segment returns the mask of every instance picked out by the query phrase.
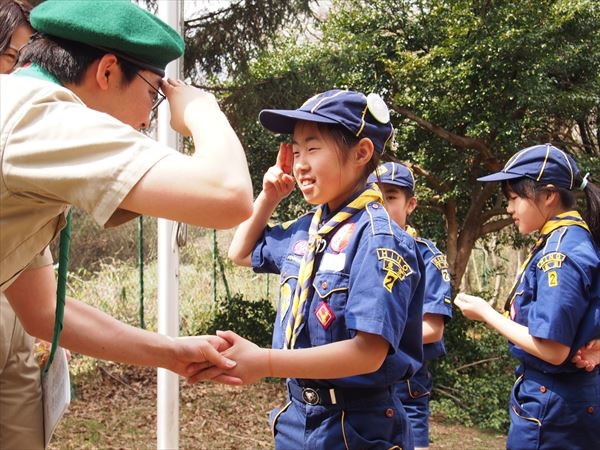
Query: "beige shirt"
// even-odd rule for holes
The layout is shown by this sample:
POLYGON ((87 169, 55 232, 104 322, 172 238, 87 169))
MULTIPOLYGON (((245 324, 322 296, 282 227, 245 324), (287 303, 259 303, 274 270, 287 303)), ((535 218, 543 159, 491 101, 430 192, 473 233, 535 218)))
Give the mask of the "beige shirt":
POLYGON ((91 214, 97 223, 106 227, 117 225, 133 218, 135 214, 118 208, 123 199, 147 171, 161 159, 176 152, 137 132, 131 127, 106 114, 87 108, 74 93, 54 83, 24 76, 0 75, 0 286, 2 291, 47 246, 65 224, 65 212, 72 204, 91 214))

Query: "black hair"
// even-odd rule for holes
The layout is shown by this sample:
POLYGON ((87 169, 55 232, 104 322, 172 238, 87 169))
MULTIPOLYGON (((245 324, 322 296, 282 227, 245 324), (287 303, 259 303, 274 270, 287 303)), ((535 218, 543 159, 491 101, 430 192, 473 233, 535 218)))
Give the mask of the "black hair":
MULTIPOLYGON (((530 178, 523 177, 512 180, 507 180, 502 182, 502 190, 507 199, 511 192, 521 197, 535 199, 540 193, 544 192, 553 191, 558 193, 561 203, 566 209, 575 209, 577 202, 577 194, 573 191, 562 187, 554 186, 549 188, 547 184, 540 183, 530 178)), ((588 176, 586 184, 583 189, 586 201, 586 211, 582 215, 589 228, 596 245, 600 247, 600 188, 590 181, 591 177, 588 176)), ((574 180, 574 185, 578 187, 582 185, 583 181, 583 175, 579 173, 574 180)))
MULTIPOLYGON (((109 52, 74 41, 42 35, 36 35, 27 46, 23 49, 19 64, 34 63, 38 65, 55 77, 63 84, 69 83, 80 84, 87 69, 96 61, 109 52)), ((137 66, 117 56, 126 83, 129 84, 140 70, 137 66)))
POLYGON ((4 53, 8 48, 13 34, 18 27, 23 25, 30 26, 29 19, 29 14, 32 8, 29 4, 23 1, 15 0, 2 0, 0 3, 0 53, 4 53))

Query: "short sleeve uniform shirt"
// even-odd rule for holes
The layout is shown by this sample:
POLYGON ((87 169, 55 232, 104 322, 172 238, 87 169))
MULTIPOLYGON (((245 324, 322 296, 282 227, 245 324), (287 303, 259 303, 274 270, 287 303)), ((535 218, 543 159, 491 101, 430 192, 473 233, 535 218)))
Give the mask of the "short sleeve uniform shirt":
MULTIPOLYGON (((423 309, 423 314, 435 314, 443 316, 445 322, 449 321, 452 316, 451 292, 450 277, 446 256, 429 240, 421 237, 416 237, 417 247, 423 259, 425 266, 425 278, 426 282, 423 309)), ((443 338, 435 343, 424 344, 424 360, 429 361, 446 354, 443 338)))
POLYGON ((573 372, 579 370, 570 361, 574 352, 592 339, 600 337, 600 253, 593 243, 590 233, 580 226, 564 226, 553 231, 547 239, 545 245, 534 255, 524 271, 517 286, 510 313, 512 320, 527 327, 531 335, 538 338, 553 340, 570 347, 571 351, 565 362, 558 366, 550 364, 526 352, 509 341, 510 352, 526 366, 547 373, 558 373, 573 372))
MULTIPOLYGON (((390 351, 381 368, 374 373, 333 380, 315 380, 324 386, 349 387, 378 387, 390 385, 413 374, 422 363, 422 331, 423 263, 413 239, 392 221, 381 204, 373 202, 332 231, 326 238, 326 244, 317 252, 311 290, 305 307, 303 324, 298 336, 295 348, 308 348, 352 338, 359 331, 379 335, 390 343, 390 351)), ((252 265, 257 272, 268 272, 280 274, 280 293, 273 339, 273 348, 282 348, 285 340, 285 330, 290 315, 301 261, 307 249, 308 231, 312 217, 310 213, 294 221, 266 228, 262 237, 257 243, 252 255, 252 265)))
POLYGON ((0 75, 0 271, 0 284, 3 290, 49 243, 65 224, 65 213, 70 205, 75 205, 92 215, 96 222, 105 227, 116 225, 135 217, 134 213, 118 209, 120 204, 132 188, 154 164, 176 151, 163 146, 109 115, 87 108, 73 92, 55 83, 29 76, 0 75))

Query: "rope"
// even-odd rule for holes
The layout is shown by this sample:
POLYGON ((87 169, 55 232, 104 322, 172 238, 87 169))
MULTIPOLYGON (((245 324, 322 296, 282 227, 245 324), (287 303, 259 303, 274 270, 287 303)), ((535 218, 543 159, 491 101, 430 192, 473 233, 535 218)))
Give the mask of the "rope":
POLYGON ((143 216, 138 217, 138 256, 139 278, 139 313, 140 327, 145 330, 144 309, 144 260, 143 237, 143 216))
POLYGON ((58 345, 59 337, 63 327, 64 310, 65 306, 67 274, 71 234, 71 210, 69 210, 66 219, 66 225, 60 233, 59 256, 58 276, 57 287, 57 302, 55 314, 54 332, 52 342, 51 350, 46 364, 44 368, 44 374, 48 371, 54 357, 58 345))

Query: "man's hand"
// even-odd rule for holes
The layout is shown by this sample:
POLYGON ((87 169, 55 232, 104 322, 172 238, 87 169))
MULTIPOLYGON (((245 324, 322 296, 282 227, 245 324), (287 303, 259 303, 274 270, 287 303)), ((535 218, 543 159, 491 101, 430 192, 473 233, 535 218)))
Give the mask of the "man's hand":
POLYGON ((236 362, 228 358, 222 353, 230 347, 230 343, 224 339, 216 336, 195 336, 193 337, 180 337, 174 339, 174 353, 173 366, 168 368, 186 378, 188 383, 192 384, 198 381, 210 379, 220 375, 220 381, 238 385, 242 384, 242 380, 233 376, 223 375, 226 371, 235 367, 236 362), (212 368, 212 371, 207 372, 206 368, 212 368))
POLYGON ((215 113, 220 113, 220 108, 213 94, 186 84, 182 80, 162 79, 161 89, 167 98, 169 103, 171 114, 171 120, 170 124, 173 129, 184 136, 191 136, 191 131, 188 125, 194 121, 202 121, 202 115, 212 111, 215 113))
POLYGON ((207 367, 203 370, 197 372, 188 378, 188 382, 194 383, 200 380, 211 380, 226 384, 248 384, 253 383, 262 378, 269 375, 268 370, 268 358, 270 350, 261 348, 255 344, 231 331, 218 331, 216 336, 225 340, 229 347, 223 353, 223 357, 234 359, 237 362, 235 366, 226 371, 219 367, 207 367))

